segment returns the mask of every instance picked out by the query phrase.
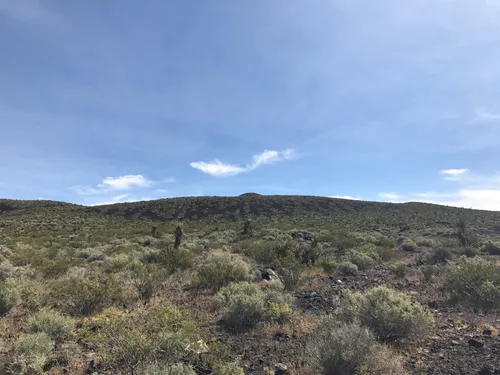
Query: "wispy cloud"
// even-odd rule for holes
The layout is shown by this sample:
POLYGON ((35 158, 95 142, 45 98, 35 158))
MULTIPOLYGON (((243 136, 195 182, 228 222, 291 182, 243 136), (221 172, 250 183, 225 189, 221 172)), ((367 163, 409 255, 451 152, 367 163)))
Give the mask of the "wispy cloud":
POLYGON ((134 197, 127 194, 122 194, 124 195, 120 195, 112 197, 107 200, 102 201, 98 201, 94 203, 89 204, 89 206, 96 206, 109 205, 119 203, 126 203, 142 201, 147 201, 155 199, 156 198, 148 197, 134 197))
POLYGON ((54 12, 48 9, 44 1, 36 0, 0 0, 0 17, 7 17, 15 20, 33 24, 47 24, 52 23, 58 19, 58 18, 54 12))
POLYGON ((475 114, 474 122, 480 123, 489 122, 499 122, 500 120, 500 113, 488 111, 482 108, 480 109, 476 109, 475 114))
POLYGON ((360 200, 360 198, 356 198, 352 196, 344 195, 335 195, 333 196, 327 196, 330 198, 347 199, 350 200, 360 200))
POLYGON ((103 181, 101 185, 100 183, 97 187, 106 189, 108 188, 112 190, 126 190, 134 187, 138 187, 143 188, 151 186, 152 182, 142 175, 124 175, 126 176, 114 177, 106 177, 103 181))
POLYGON ((381 198, 389 202, 399 202, 404 199, 404 196, 394 192, 384 192, 386 193, 381 193, 379 194, 380 198, 381 198))
POLYGON ((455 181, 459 179, 464 175, 470 171, 467 169, 448 169, 446 170, 442 170, 441 169, 440 174, 445 175, 445 180, 451 181, 455 181))
POLYGON ((474 173, 466 169, 450 169, 439 172, 445 176, 444 180, 452 182, 460 186, 460 189, 443 192, 428 192, 408 194, 406 195, 395 193, 383 193, 379 196, 392 202, 406 202, 410 201, 432 203, 458 207, 500 211, 500 174, 496 172, 489 174, 482 174, 474 173))
POLYGON ((126 175, 115 177, 105 177, 102 182, 94 186, 84 185, 75 186, 70 189, 81 197, 82 203, 90 206, 129 202, 150 200, 155 199, 168 192, 167 190, 161 188, 161 183, 172 182, 176 180, 173 178, 168 178, 154 182, 143 175, 126 175), (152 187, 157 187, 153 191, 152 187))
POLYGON ((252 157, 252 163, 243 167, 239 165, 231 164, 226 164, 217 159, 211 162, 193 162, 189 165, 194 168, 199 170, 206 174, 218 177, 231 176, 246 172, 252 171, 266 164, 271 164, 291 160, 299 158, 297 154, 292 148, 280 151, 272 150, 266 150, 263 152, 252 157))

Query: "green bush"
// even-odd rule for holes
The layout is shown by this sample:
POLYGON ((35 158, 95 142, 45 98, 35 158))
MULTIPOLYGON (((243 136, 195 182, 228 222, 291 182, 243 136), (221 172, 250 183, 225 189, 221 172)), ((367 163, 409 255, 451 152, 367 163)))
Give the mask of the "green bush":
POLYGON ((417 251, 418 247, 416 243, 413 241, 408 239, 406 240, 400 244, 399 248, 404 251, 410 252, 414 252, 417 251))
POLYGON ((338 269, 339 265, 339 263, 333 259, 331 258, 325 258, 321 260, 320 264, 324 272, 329 273, 329 274, 333 273, 338 269))
POLYGON ((349 261, 357 266, 359 270, 365 270, 369 268, 374 265, 374 260, 369 256, 357 251, 353 250, 349 250, 346 256, 349 261))
POLYGON ((301 280, 301 276, 304 269, 304 266, 297 261, 295 258, 290 258, 285 261, 282 261, 282 265, 278 269, 278 273, 283 283, 285 290, 291 291, 296 289, 299 284, 301 280))
POLYGON ((357 373, 363 364, 367 362, 372 354, 376 349, 377 343, 373 335, 367 328, 361 327, 355 323, 339 323, 333 318, 327 318, 318 328, 313 340, 308 348, 308 353, 323 375, 353 375, 357 373))
POLYGON ((95 270, 83 273, 69 273, 68 276, 59 280, 56 286, 59 292, 61 300, 65 300, 67 304, 67 310, 74 315, 89 315, 106 307, 108 307, 121 300, 122 296, 122 290, 117 280, 111 275, 104 275, 95 270))
POLYGON ((435 322, 431 313, 418 303, 412 303, 411 298, 403 293, 396 292, 384 286, 380 286, 372 289, 364 293, 350 293, 347 297, 347 302, 343 307, 339 309, 337 315, 342 321, 349 322, 358 321, 361 325, 370 329, 378 340, 384 342, 392 342, 399 339, 418 337, 428 332, 435 322))
POLYGON ((482 251, 487 253, 491 255, 500 255, 500 244, 492 242, 493 241, 489 241, 483 246, 482 251))
POLYGON ((281 321, 285 319, 287 314, 291 312, 290 302, 287 297, 276 292, 265 293, 258 285, 246 282, 241 282, 237 283, 232 283, 220 290, 217 295, 217 299, 225 306, 226 313, 224 319, 225 324, 229 327, 236 330, 244 330, 253 326, 262 321, 281 321))
POLYGON ((182 363, 179 363, 170 365, 166 364, 157 363, 155 364, 147 364, 143 366, 137 371, 137 375, 197 375, 191 367, 186 365, 182 363))
POLYGON ((338 269, 341 274, 348 275, 353 275, 351 276, 357 275, 358 271, 358 266, 350 262, 347 262, 345 261, 340 264, 338 269))
POLYGON ((40 308, 41 302, 41 297, 35 283, 25 277, 13 277, 0 281, 0 316, 5 314, 16 305, 20 305, 32 312, 40 308))
POLYGON ((402 278, 406 276, 408 270, 407 265, 406 263, 402 262, 397 262, 399 263, 395 263, 391 268, 394 273, 397 277, 402 278))
POLYGON ((253 279, 252 269, 248 263, 239 255, 235 254, 221 253, 213 253, 205 259, 199 265, 196 270, 191 276, 191 285, 196 288, 201 289, 209 289, 215 292, 232 282, 245 281, 249 281, 253 279))
POLYGON ((487 310, 500 307, 500 264, 491 262, 478 258, 471 259, 462 259, 448 265, 445 271, 444 284, 444 290, 448 292, 452 300, 458 302, 462 302, 475 308, 487 310))
POLYGON ((425 281, 427 282, 431 281, 433 277, 436 273, 436 267, 432 265, 425 265, 421 267, 420 270, 421 271, 425 281))
POLYGON ((23 334, 18 338, 14 344, 14 349, 12 359, 7 368, 7 373, 14 375, 23 375, 42 374, 45 364, 49 361, 54 345, 54 343, 46 333, 42 332, 37 333, 23 334))
POLYGON ((62 315, 59 312, 43 309, 33 315, 28 319, 27 326, 28 332, 33 333, 42 332, 48 335, 51 339, 57 343, 61 343, 68 337, 72 330, 73 326, 72 320, 62 315))
POLYGON ((184 270, 188 269, 192 267, 194 263, 194 257, 192 252, 188 250, 171 248, 168 247, 158 252, 151 253, 151 261, 159 264, 163 266, 168 273, 173 273, 179 270, 184 270))
POLYGON ((148 304, 151 298, 151 297, 155 295, 161 286, 162 283, 166 276, 166 273, 155 264, 135 262, 130 265, 130 276, 132 283, 138 294, 139 298, 143 300, 148 304))
POLYGON ((242 367, 240 367, 238 363, 221 363, 214 366, 214 373, 218 375, 245 375, 242 367))
POLYGON ((454 257, 453 253, 450 249, 442 247, 438 247, 438 248, 433 249, 429 252, 426 254, 424 258, 427 263, 434 264, 445 263, 452 260, 454 257))
POLYGON ((377 256, 379 261, 386 262, 396 258, 397 254, 398 254, 394 246, 390 247, 384 246, 377 246, 374 250, 377 256))
POLYGON ((464 255, 469 258, 475 257, 476 256, 480 254, 480 252, 478 248, 471 246, 462 246, 459 251, 459 253, 464 255))

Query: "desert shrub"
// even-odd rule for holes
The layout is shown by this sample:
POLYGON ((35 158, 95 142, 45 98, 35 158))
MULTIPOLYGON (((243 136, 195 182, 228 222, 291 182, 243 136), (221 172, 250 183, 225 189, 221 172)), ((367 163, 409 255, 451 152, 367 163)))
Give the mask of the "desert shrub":
POLYGON ((229 327, 236 330, 243 330, 249 328, 262 321, 282 321, 291 310, 290 304, 288 298, 281 294, 273 292, 266 294, 258 285, 246 282, 240 282, 238 283, 232 283, 220 290, 217 295, 217 299, 225 306, 226 312, 224 319, 225 324, 229 327))
POLYGON ((395 263, 391 268, 394 273, 397 277, 401 278, 405 277, 408 269, 407 266, 407 264, 403 262, 397 262, 399 263, 395 263))
POLYGON ((255 260, 257 262, 263 264, 272 264, 276 262, 277 257, 271 246, 265 241, 248 240, 244 240, 236 246, 235 251, 255 260))
POLYGON ((152 364, 147 364, 138 369, 137 374, 140 375, 196 375, 193 369, 189 366, 182 363, 173 364, 169 365, 169 364, 154 363, 152 364))
POLYGON ((324 272, 329 273, 329 274, 334 272, 338 269, 339 265, 339 263, 333 259, 331 258, 325 258, 321 260, 320 264, 324 272))
POLYGON ((154 252, 150 253, 151 258, 150 261, 157 263, 163 266, 168 273, 173 273, 179 270, 184 270, 188 269, 192 267, 194 263, 194 257, 191 251, 180 249, 170 248, 168 247, 158 252, 154 252))
POLYGON ((291 291, 297 288, 300 283, 302 274, 304 267, 294 259, 288 259, 288 262, 282 262, 282 266, 278 267, 278 273, 283 283, 285 290, 291 291))
POLYGON ((341 274, 348 275, 357 275, 358 271, 358 266, 350 262, 345 261, 340 264, 338 269, 341 274))
POLYGON ((122 296, 122 291, 118 282, 113 275, 104 275, 95 270, 83 273, 79 272, 69 272, 67 276, 59 280, 56 286, 60 295, 60 299, 67 301, 67 308, 70 313, 76 315, 89 315, 106 307, 111 306, 114 302, 119 302, 122 296))
POLYGON ((7 368, 7 373, 14 375, 21 375, 42 374, 45 364, 49 361, 54 344, 54 343, 46 333, 39 332, 37 333, 23 334, 18 338, 14 344, 12 359, 7 368))
POLYGON ((459 248, 459 253, 464 255, 469 258, 475 257, 475 256, 479 255, 480 252, 478 248, 471 246, 463 246, 459 248))
POLYGON ((482 251, 487 253, 491 255, 500 255, 500 244, 492 242, 493 241, 489 241, 483 246, 482 251))
POLYGON ((153 345, 155 344, 142 328, 142 327, 134 325, 132 321, 127 317, 118 317, 113 320, 106 322, 101 329, 102 340, 100 353, 102 363, 108 368, 112 370, 114 374, 122 370, 131 372, 136 370, 140 364, 150 360, 154 355, 153 345))
POLYGON ((91 253, 86 257, 87 262, 103 261, 107 258, 105 254, 100 251, 96 251, 91 253))
POLYGON ((403 362, 402 358, 391 351, 390 349, 383 345, 377 345, 376 349, 372 352, 367 361, 361 368, 360 375, 406 375, 409 373, 404 368, 403 362))
POLYGON ((445 271, 444 284, 444 290, 448 292, 452 300, 464 303, 475 308, 488 310, 489 309, 500 307, 500 265, 478 258, 462 259, 448 265, 445 271))
POLYGON ((238 363, 219 363, 214 366, 214 373, 220 375, 245 375, 242 367, 240 367, 238 363))
POLYGON ((396 292, 384 286, 380 286, 372 289, 364 293, 350 293, 347 297, 347 303, 338 311, 337 316, 342 320, 348 322, 358 321, 361 325, 370 329, 379 341, 390 342, 400 339, 417 337, 428 332, 429 329, 433 326, 434 320, 431 313, 418 303, 412 303, 411 298, 403 293, 396 292))
POLYGON ((454 257, 452 250, 443 247, 439 247, 433 249, 425 255, 424 259, 425 259, 426 263, 433 264, 435 264, 444 263, 453 259, 454 257))
POLYGON ((373 335, 367 328, 359 326, 355 323, 340 323, 331 317, 325 319, 324 323, 320 325, 317 330, 313 341, 308 347, 308 353, 318 367, 321 374, 328 375, 353 375, 367 362, 371 355, 376 349, 377 343, 373 335))
POLYGON ((191 276, 191 285, 196 288, 209 289, 215 292, 232 282, 247 281, 253 279, 252 270, 250 266, 240 255, 224 253, 213 253, 198 266, 196 270, 191 276))
POLYGON ((395 243, 394 240, 386 236, 382 235, 377 235, 373 241, 371 242, 378 247, 391 249, 395 247, 395 243))
POLYGON ((376 246, 374 250, 377 256, 379 261, 386 262, 396 258, 397 254, 398 254, 395 247, 393 246, 390 247, 386 246, 376 246))
POLYGON ((0 281, 0 315, 6 314, 10 309, 16 305, 20 305, 32 312, 40 308, 41 302, 41 297, 34 282, 24 277, 12 277, 4 280, 0 281))
POLYGON ((436 272, 436 267, 432 265, 425 265, 419 269, 424 277, 424 280, 427 282, 431 281, 436 272))
POLYGON ((399 248, 404 251, 410 252, 414 252, 418 250, 417 244, 413 241, 409 239, 405 239, 399 246, 399 248))
POLYGON ((435 245, 435 241, 433 239, 425 237, 420 237, 415 240, 416 245, 423 247, 432 247, 435 245))
POLYGON ((73 328, 73 324, 72 320, 62 315, 59 312, 43 309, 33 315, 28 319, 27 326, 28 332, 33 333, 42 332, 48 335, 50 339, 57 343, 63 342, 65 338, 67 338, 73 328))
POLYGON ((140 299, 144 300, 148 304, 150 299, 159 289, 166 275, 165 271, 159 268, 156 264, 135 262, 130 265, 130 276, 132 284, 136 290, 140 299))
POLYGON ((365 270, 369 268, 374 265, 374 260, 369 256, 357 251, 353 250, 349 250, 346 256, 349 261, 357 266, 359 270, 365 270))
POLYGON ((346 250, 354 248, 362 243, 362 241, 352 233, 342 230, 336 230, 338 231, 333 231, 329 237, 327 237, 325 242, 330 242, 339 254, 344 254, 346 250))

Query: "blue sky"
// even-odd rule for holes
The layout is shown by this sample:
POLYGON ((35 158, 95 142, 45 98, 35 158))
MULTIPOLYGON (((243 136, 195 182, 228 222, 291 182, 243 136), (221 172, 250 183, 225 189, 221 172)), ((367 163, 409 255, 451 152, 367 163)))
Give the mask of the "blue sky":
POLYGON ((466 207, 500 210, 500 1, 492 0, 322 0, 183 1, 139 0, 0 0, 0 197, 22 199, 50 199, 89 204, 196 195, 236 195, 247 192, 336 196, 388 201, 426 201, 466 207))

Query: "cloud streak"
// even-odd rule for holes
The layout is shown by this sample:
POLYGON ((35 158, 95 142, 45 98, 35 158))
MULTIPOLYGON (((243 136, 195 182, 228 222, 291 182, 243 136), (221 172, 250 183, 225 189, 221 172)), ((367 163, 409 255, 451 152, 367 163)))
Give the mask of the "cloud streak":
POLYGON ((106 177, 101 184, 97 185, 101 188, 113 190, 125 190, 136 187, 139 188, 145 188, 151 186, 152 182, 142 175, 124 175, 126 176, 114 177, 106 177))
POLYGON ((460 189, 444 192, 428 192, 408 194, 406 195, 395 193, 382 193, 379 197, 391 202, 421 202, 445 205, 450 206, 487 210, 500 211, 500 175, 496 172, 489 174, 480 174, 474 173, 466 169, 450 169, 441 171, 439 174, 445 176, 443 180, 452 182, 460 186, 460 189))
POLYGON ((226 164, 217 159, 211 162, 204 162, 202 161, 189 163, 191 167, 197 169, 206 174, 217 177, 224 177, 237 175, 243 173, 252 171, 264 165, 273 164, 284 161, 294 160, 299 157, 293 149, 286 149, 281 151, 271 150, 266 150, 261 153, 252 156, 252 162, 243 167, 236 164, 226 164))

